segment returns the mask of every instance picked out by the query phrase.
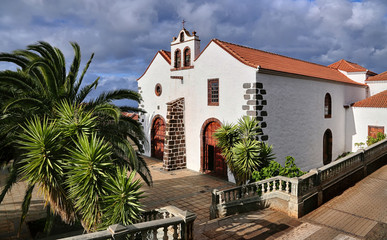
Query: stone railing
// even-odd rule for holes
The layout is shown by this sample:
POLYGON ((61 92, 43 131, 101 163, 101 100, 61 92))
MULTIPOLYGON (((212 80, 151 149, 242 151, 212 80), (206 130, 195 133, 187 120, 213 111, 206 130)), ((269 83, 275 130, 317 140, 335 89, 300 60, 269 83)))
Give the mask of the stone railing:
POLYGON ((210 217, 213 218, 221 217, 239 212, 245 212, 269 206, 272 208, 285 212, 290 216, 295 217, 301 217, 343 191, 347 188, 363 178, 379 166, 384 165, 387 161, 387 139, 371 146, 319 168, 310 170, 307 174, 297 178, 290 178, 279 176, 257 182, 220 191, 214 189, 212 193, 212 204, 210 210, 210 217))
POLYGON ((189 240, 193 239, 193 226, 196 215, 187 211, 183 211, 173 206, 168 206, 158 209, 143 213, 142 218, 134 224, 126 226, 119 224, 109 226, 107 230, 64 238, 55 238, 57 239, 72 240, 91 239, 95 240, 112 239, 129 239, 133 240, 142 239, 161 239, 165 240, 170 239, 175 239, 189 240))

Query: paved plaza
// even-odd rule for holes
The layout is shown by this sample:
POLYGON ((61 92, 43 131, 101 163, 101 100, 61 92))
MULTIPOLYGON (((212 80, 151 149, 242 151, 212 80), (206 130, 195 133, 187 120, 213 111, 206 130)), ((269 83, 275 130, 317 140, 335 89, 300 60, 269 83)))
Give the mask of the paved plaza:
MULTIPOLYGON (((147 196, 143 201, 146 209, 152 209, 170 205, 196 213, 197 217, 194 227, 194 239, 295 239, 299 240, 326 239, 344 240, 367 239, 387 239, 387 166, 383 167, 340 195, 304 217, 299 219, 290 218, 286 214, 269 209, 217 219, 209 220, 209 210, 211 202, 211 192, 214 188, 223 189, 235 186, 223 180, 189 170, 180 170, 168 172, 162 170, 162 162, 151 158, 145 158, 152 173, 153 181, 153 188, 144 184, 142 188, 147 196)), ((20 183, 13 187, 12 192, 7 194, 3 202, 0 206, 0 239, 31 239, 25 224, 21 228, 21 235, 17 237, 17 230, 19 226, 21 206, 26 185, 25 183, 20 183)), ((33 195, 32 203, 27 221, 38 219, 45 216, 44 203, 36 189, 33 195)), ((4 187, 6 171, 0 173, 0 188, 4 187)))

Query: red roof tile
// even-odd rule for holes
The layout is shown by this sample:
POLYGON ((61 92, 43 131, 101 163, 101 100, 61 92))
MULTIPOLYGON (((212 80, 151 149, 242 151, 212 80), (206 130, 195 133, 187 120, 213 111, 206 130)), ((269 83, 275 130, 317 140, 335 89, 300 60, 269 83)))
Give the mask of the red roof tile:
POLYGON ((350 62, 343 59, 342 59, 337 62, 333 63, 328 66, 329 67, 340 70, 348 72, 366 72, 367 70, 367 69, 355 63, 350 62))
POLYGON ((171 63, 171 53, 167 51, 163 50, 160 50, 159 52, 170 65, 171 63))
POLYGON ((218 40, 218 39, 211 40, 216 43, 234 57, 243 63, 249 66, 256 68, 259 66, 262 69, 272 70, 280 72, 288 73, 305 76, 340 82, 358 85, 363 85, 365 84, 358 83, 350 79, 335 69, 321 65, 300 60, 276 54, 263 51, 242 46, 218 40))
POLYGON ((353 106, 354 107, 360 107, 379 108, 387 108, 387 90, 384 91, 379 93, 360 101, 356 102, 353 106))
POLYGON ((387 71, 386 71, 382 73, 374 76, 372 76, 366 79, 368 80, 365 81, 380 81, 387 80, 387 71))
POLYGON ((122 112, 121 113, 121 114, 127 117, 133 118, 132 119, 137 121, 139 119, 139 115, 136 113, 122 112))

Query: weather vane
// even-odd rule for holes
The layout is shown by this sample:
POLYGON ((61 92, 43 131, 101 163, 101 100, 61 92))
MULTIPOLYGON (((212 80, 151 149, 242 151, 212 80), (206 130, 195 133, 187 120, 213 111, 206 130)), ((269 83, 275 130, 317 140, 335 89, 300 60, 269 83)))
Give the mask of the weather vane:
POLYGON ((186 21, 183 19, 182 22, 183 29, 184 27, 184 25, 186 21))

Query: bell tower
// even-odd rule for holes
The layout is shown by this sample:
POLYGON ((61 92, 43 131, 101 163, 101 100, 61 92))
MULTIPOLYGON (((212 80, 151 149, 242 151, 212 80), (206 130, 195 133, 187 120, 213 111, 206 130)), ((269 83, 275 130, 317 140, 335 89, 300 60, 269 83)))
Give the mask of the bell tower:
POLYGON ((193 68, 194 64, 194 59, 199 55, 200 51, 200 42, 199 38, 194 30, 191 35, 184 27, 185 22, 183 19, 183 28, 179 33, 177 37, 174 37, 171 43, 171 65, 172 69, 184 69, 193 68))

